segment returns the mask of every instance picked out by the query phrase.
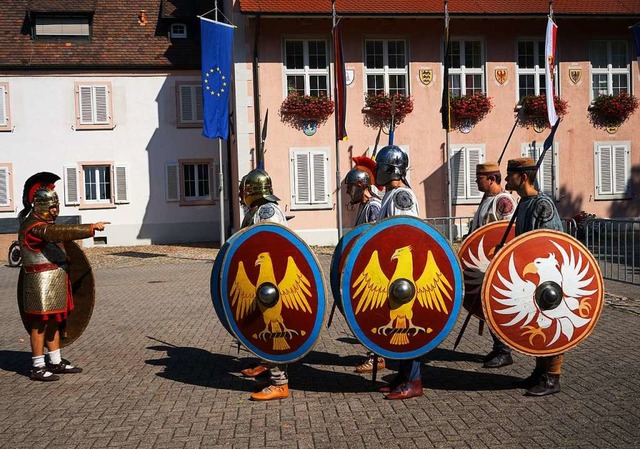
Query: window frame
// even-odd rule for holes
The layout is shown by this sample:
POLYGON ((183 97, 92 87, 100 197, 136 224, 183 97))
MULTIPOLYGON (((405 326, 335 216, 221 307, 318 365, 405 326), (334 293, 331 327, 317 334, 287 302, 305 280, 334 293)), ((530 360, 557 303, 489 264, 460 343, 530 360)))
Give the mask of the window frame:
POLYGON ((92 81, 90 82, 74 82, 75 110, 75 130, 109 130, 115 128, 113 117, 112 86, 111 82, 92 81), (90 88, 91 98, 90 110, 91 116, 90 123, 83 123, 83 96, 82 91, 86 91, 87 86, 90 88), (104 88, 104 111, 99 111, 96 105, 96 95, 100 95, 98 89, 104 88), (107 117, 104 121, 98 119, 97 114, 103 114, 107 117))
POLYGON ((180 81, 175 83, 176 101, 176 126, 179 128, 202 128, 204 119, 202 88, 201 82, 195 81, 180 81), (184 95, 183 88, 189 88, 190 93, 191 109, 194 119, 190 120, 184 118, 184 108, 188 104, 183 103, 184 95), (198 88, 200 92, 199 102, 198 100, 198 88), (198 110, 198 104, 200 107, 198 110))
MULTIPOLYGON (((545 41, 541 38, 519 38, 516 42, 516 48, 515 52, 516 56, 515 60, 516 72, 516 101, 518 102, 523 98, 520 94, 520 75, 534 75, 534 95, 538 96, 546 93, 546 87, 541 89, 540 82, 541 78, 546 80, 546 65, 542 66, 535 64, 533 69, 529 68, 520 68, 518 63, 519 59, 519 44, 526 42, 534 42, 534 62, 539 59, 535 53, 540 51, 539 44, 542 44, 542 49, 544 53, 544 47, 545 41)), ((556 63, 554 67, 553 85, 554 91, 554 95, 558 96, 560 91, 558 63, 556 57, 556 63)), ((541 55, 544 62, 545 55, 541 55)))
POLYGON ((8 163, 0 162, 0 181, 4 176, 4 180, 6 192, 6 203, 0 203, 0 212, 15 212, 15 207, 13 195, 13 172, 12 163, 8 163))
POLYGON ((186 23, 180 22, 176 22, 178 23, 172 23, 170 26, 170 35, 172 39, 186 39, 188 36, 188 28, 186 23), (177 32, 173 29, 178 27, 183 27, 184 31, 182 32, 177 32))
POLYGON ((331 160, 330 157, 330 149, 327 147, 293 147, 289 149, 290 163, 290 177, 291 195, 290 200, 291 210, 319 210, 332 209, 333 207, 331 196, 332 192, 330 169, 331 160), (300 195, 300 188, 303 181, 300 177, 298 168, 302 161, 298 157, 306 157, 306 166, 308 177, 306 184, 306 188, 308 192, 308 199, 299 200, 300 195), (313 157, 317 157, 317 161, 322 159, 322 169, 323 173, 320 182, 316 182, 316 170, 313 165, 313 157), (314 186, 320 185, 324 190, 324 195, 314 186), (318 196, 325 196, 319 199, 318 196))
POLYGON ((452 204, 461 205, 480 204, 484 192, 480 192, 475 181, 476 179, 476 164, 485 162, 486 152, 486 145, 477 143, 471 144, 464 144, 455 144, 450 146, 449 163, 451 174, 450 195, 452 204), (459 174, 461 170, 456 170, 453 163, 453 159, 456 154, 461 152, 464 154, 464 169, 461 178, 459 174), (458 184, 455 179, 456 178, 465 180, 463 186, 465 192, 464 197, 458 196, 458 184), (478 155, 471 158, 469 154, 471 150, 476 151, 478 155))
POLYGON ((128 184, 129 172, 128 165, 111 161, 80 161, 76 164, 64 166, 64 195, 65 205, 70 206, 79 206, 80 210, 91 209, 110 209, 115 208, 119 205, 129 203, 129 182, 128 184), (109 182, 109 188, 110 198, 108 201, 104 200, 87 200, 87 194, 85 174, 85 169, 89 167, 106 167, 110 175, 109 182))
POLYGON ((595 181, 594 190, 594 200, 600 200, 631 199, 633 196, 630 186, 631 180, 631 141, 596 141, 594 144, 594 177, 595 181), (610 147, 611 151, 610 159, 610 171, 608 175, 610 179, 612 189, 611 193, 604 193, 601 191, 602 185, 602 170, 600 152, 606 147, 610 147), (616 170, 617 164, 615 150, 616 147, 624 151, 624 168, 625 186, 622 192, 616 189, 616 170))
MULTIPOLYGON (((449 77, 449 92, 451 96, 455 95, 453 91, 454 87, 453 76, 460 76, 460 96, 468 95, 472 93, 467 91, 465 75, 481 75, 481 93, 487 94, 487 81, 486 70, 487 66, 486 53, 486 48, 484 39, 477 37, 456 37, 450 39, 450 43, 456 42, 460 42, 460 68, 453 67, 452 63, 448 69, 449 77), (464 58, 465 54, 464 49, 464 44, 467 42, 480 42, 480 51, 481 67, 477 68, 467 69, 464 63, 464 58)), ((444 66, 443 68, 443 76, 444 74, 444 66)))
POLYGON ((287 37, 282 40, 282 59, 283 81, 283 90, 285 99, 291 92, 288 82, 288 76, 304 76, 304 95, 311 95, 311 87, 310 76, 325 76, 327 89, 324 94, 327 98, 331 98, 330 91, 331 91, 330 60, 330 52, 329 43, 327 39, 323 37, 307 37, 303 38, 287 37), (325 49, 326 67, 323 69, 311 69, 309 66, 309 41, 323 42, 325 49), (287 42, 302 42, 303 46, 303 69, 291 69, 287 68, 287 42))
POLYGON ((89 14, 73 13, 36 13, 33 19, 31 30, 32 39, 36 40, 51 41, 74 40, 86 41, 91 40, 92 34, 92 16, 89 14), (60 27, 62 28, 60 33, 52 34, 39 34, 37 29, 41 26, 56 26, 55 21, 58 21, 60 27), (78 26, 83 27, 86 25, 87 32, 78 34, 64 33, 64 26, 78 26), (82 19, 82 24, 70 23, 79 19, 82 19), (53 22, 48 24, 38 24, 39 21, 48 21, 53 22))
POLYGON ((11 118, 10 103, 10 91, 8 82, 0 82, 0 120, 4 119, 5 123, 0 122, 0 132, 11 132, 12 130, 11 118))
POLYGON ((411 87, 410 66, 409 59, 410 55, 408 38, 365 38, 363 41, 363 86, 365 95, 374 95, 383 92, 379 89, 374 88, 370 89, 368 85, 368 75, 383 75, 383 90, 386 95, 390 95, 390 89, 389 76, 394 76, 403 75, 405 79, 405 83, 406 87, 403 92, 397 92, 408 96, 411 92, 411 87), (383 45, 383 69, 367 68, 367 42, 381 42, 383 45), (402 69, 396 68, 389 68, 389 42, 403 42, 405 51, 404 55, 405 65, 402 69))
MULTIPOLYGON (((589 41, 589 58, 590 80, 590 100, 592 101, 599 96, 604 95, 613 95, 613 75, 626 75, 627 85, 625 92, 631 94, 633 81, 631 74, 631 62, 630 49, 628 41, 621 39, 597 39, 589 41), (594 50, 594 44, 598 42, 607 44, 607 68, 593 68, 594 50), (612 49, 611 47, 613 43, 617 43, 624 44, 625 50, 626 68, 612 68, 612 49), (607 93, 602 93, 594 94, 595 87, 594 84, 594 75, 607 75, 607 93)), ((622 92, 621 89, 618 93, 622 92)))
MULTIPOLYGON (((558 150, 559 146, 558 142, 554 142, 553 147, 549 149, 545 155, 545 160, 543 160, 536 176, 536 183, 534 184, 536 189, 545 193, 555 201, 558 201, 560 197, 559 190, 559 174, 559 161, 558 150), (552 187, 548 188, 545 184, 545 176, 551 176, 552 187), (551 161, 552 167, 548 168, 548 161, 551 161)), ((529 142, 521 143, 521 157, 528 157, 532 158, 537 162, 543 149, 543 141, 535 141, 529 142)))
POLYGON ((212 158, 190 158, 165 162, 165 201, 171 203, 176 203, 180 206, 189 206, 212 205, 216 204, 219 198, 218 189, 218 185, 219 181, 216 176, 215 169, 218 165, 218 162, 212 158), (185 196, 185 190, 184 167, 188 165, 202 165, 204 164, 208 165, 209 185, 209 195, 191 198, 185 196))

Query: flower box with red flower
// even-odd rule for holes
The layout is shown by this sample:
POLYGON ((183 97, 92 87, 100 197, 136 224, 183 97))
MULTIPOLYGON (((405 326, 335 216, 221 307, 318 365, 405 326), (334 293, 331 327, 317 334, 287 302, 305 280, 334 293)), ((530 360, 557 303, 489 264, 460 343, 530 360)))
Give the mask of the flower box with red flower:
POLYGON ((616 128, 623 124, 635 112, 638 107, 638 98, 625 92, 622 92, 616 95, 601 95, 594 99, 588 109, 589 120, 594 127, 603 129, 616 128))
POLYGON ((450 112, 456 128, 458 128, 476 124, 484 118, 491 110, 493 106, 492 100, 483 93, 478 92, 470 95, 464 95, 460 97, 453 96, 450 100, 450 112))
POLYGON ((315 96, 307 95, 301 95, 297 93, 291 93, 283 102, 280 107, 279 112, 282 121, 291 125, 297 128, 302 128, 303 122, 314 121, 320 124, 325 122, 334 110, 334 102, 329 99, 326 95, 315 96))
POLYGON ((395 125, 401 124, 409 113, 413 112, 413 101, 410 96, 399 93, 388 95, 384 93, 370 94, 365 97, 365 106, 362 110, 364 117, 364 123, 373 128, 379 128, 383 126, 389 126, 392 118, 392 110, 395 125))
MULTIPOLYGON (((530 95, 522 97, 515 110, 518 114, 518 124, 523 127, 530 127, 532 126, 542 128, 549 127, 547 103, 546 95, 530 95), (521 110, 517 109, 519 105, 521 110)), ((558 96, 554 96, 554 104, 557 116, 561 118, 568 112, 568 102, 558 96)))

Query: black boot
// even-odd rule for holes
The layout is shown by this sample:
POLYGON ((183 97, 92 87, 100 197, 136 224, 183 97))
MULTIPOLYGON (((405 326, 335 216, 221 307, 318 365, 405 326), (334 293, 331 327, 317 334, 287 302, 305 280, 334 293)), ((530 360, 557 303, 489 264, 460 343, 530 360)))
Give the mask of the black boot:
POLYGON ((513 360, 511 354, 508 352, 498 352, 490 359, 485 361, 483 365, 484 368, 499 368, 513 364, 513 360))
POLYGON ((560 392, 560 382, 559 384, 560 374, 543 374, 540 378, 539 382, 535 385, 528 389, 525 394, 529 396, 544 396, 560 392))
POLYGON ((539 383, 541 377, 544 373, 543 370, 536 367, 533 371, 527 378, 516 381, 515 385, 520 388, 524 388, 527 389, 531 388, 539 383))

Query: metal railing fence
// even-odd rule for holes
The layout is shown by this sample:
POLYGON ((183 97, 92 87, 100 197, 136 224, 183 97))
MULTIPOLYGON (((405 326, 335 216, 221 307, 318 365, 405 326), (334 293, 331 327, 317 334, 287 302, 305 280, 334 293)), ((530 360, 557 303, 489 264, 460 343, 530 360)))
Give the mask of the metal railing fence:
POLYGON ((578 227, 577 238, 583 241, 587 247, 597 260, 600 266, 604 278, 640 285, 640 219, 608 219, 596 218, 587 220, 582 227, 578 227))
POLYGON ((463 237, 468 234, 473 216, 468 216, 464 217, 438 217, 426 218, 426 222, 430 224, 440 231, 450 242, 455 243, 461 242, 463 237), (449 235, 449 231, 450 229, 453 235, 449 235))

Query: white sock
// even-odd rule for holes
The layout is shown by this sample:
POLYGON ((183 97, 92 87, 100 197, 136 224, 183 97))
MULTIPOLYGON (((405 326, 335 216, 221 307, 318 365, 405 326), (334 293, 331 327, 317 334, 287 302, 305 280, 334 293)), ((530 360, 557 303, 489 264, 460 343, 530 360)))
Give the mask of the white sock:
POLYGON ((61 363, 61 354, 60 349, 58 349, 54 351, 49 351, 48 356, 49 354, 49 357, 50 363, 56 365, 61 363))
POLYGON ((38 368, 44 367, 45 365, 45 356, 43 355, 39 356, 32 357, 32 363, 33 367, 38 368))

